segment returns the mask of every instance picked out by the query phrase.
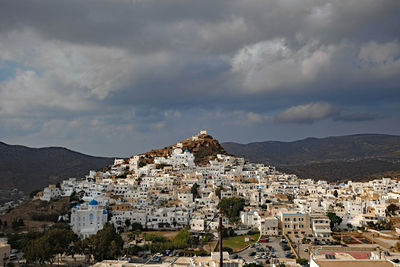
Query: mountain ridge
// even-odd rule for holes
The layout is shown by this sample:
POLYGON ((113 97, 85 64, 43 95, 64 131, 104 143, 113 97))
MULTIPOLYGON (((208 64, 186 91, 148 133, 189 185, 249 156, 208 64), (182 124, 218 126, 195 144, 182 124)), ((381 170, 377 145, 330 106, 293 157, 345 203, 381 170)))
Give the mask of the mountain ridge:
POLYGON ((378 174, 400 170, 400 136, 394 135, 367 133, 369 134, 358 134, 342 136, 333 136, 322 138, 317 138, 313 137, 289 142, 276 141, 254 142, 246 144, 242 144, 231 142, 226 142, 222 143, 227 152, 244 157, 251 161, 274 165, 280 170, 297 174, 302 178, 308 178, 332 180, 351 179, 358 179, 367 178, 378 174), (344 174, 343 170, 351 173, 347 178, 344 174), (359 174, 355 173, 351 166, 357 169, 359 174))
POLYGON ((40 189, 52 183, 60 182, 64 179, 71 177, 81 177, 86 174, 92 169, 96 170, 112 163, 113 158, 91 156, 62 147, 49 147, 33 148, 21 145, 10 145, 0 141, 0 189, 8 189, 17 188, 26 192, 29 192, 36 189, 40 189))

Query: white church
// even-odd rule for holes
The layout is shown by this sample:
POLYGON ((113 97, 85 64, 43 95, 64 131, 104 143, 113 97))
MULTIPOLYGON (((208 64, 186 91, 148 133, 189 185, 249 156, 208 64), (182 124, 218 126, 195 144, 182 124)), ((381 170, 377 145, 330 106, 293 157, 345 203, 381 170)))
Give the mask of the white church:
POLYGON ((97 233, 97 231, 101 230, 107 221, 107 211, 98 205, 100 204, 95 200, 93 200, 87 203, 78 204, 72 208, 71 213, 71 226, 73 231, 81 237, 85 238, 97 233))

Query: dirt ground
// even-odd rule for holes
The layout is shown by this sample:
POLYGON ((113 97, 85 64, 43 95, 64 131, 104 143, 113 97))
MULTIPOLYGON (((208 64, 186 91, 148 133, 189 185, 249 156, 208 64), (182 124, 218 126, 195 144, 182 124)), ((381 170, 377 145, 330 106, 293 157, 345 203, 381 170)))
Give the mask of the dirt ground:
POLYGON ((143 234, 147 233, 148 234, 157 234, 161 235, 170 239, 172 239, 180 232, 178 231, 146 231, 144 232, 143 233, 143 234))
POLYGON ((6 214, 0 216, 0 220, 4 223, 6 220, 7 224, 7 227, 1 227, 0 231, 1 230, 6 233, 20 232, 25 231, 37 231, 42 229, 54 223, 55 222, 49 221, 33 221, 31 216, 34 214, 46 215, 51 214, 65 214, 69 209, 69 197, 64 197, 57 200, 49 202, 42 201, 38 200, 32 201, 27 201, 23 203, 6 214), (22 219, 25 225, 16 229, 12 229, 12 221, 22 219))

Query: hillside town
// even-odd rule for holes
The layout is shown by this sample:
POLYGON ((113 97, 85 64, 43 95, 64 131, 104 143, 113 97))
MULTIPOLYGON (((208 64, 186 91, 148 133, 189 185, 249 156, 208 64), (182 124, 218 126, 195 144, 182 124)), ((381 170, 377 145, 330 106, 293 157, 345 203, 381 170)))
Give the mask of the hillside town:
MULTIPOLYGON (((84 179, 72 178, 65 180, 57 186, 49 185, 34 198, 48 202, 61 197, 68 197, 77 199, 67 214, 61 218, 68 222, 73 232, 83 239, 93 236, 109 222, 120 232, 132 230, 133 226, 150 231, 173 231, 185 229, 199 240, 219 240, 219 217, 222 216, 222 225, 226 231, 224 235, 239 236, 257 232, 256 240, 247 240, 248 244, 239 251, 223 252, 224 266, 243 266, 250 263, 275 266, 302 266, 301 258, 308 261, 311 266, 334 266, 329 264, 351 262, 352 266, 369 266, 372 262, 378 266, 397 266, 396 254, 391 255, 378 245, 343 246, 343 237, 334 237, 333 232, 348 231, 364 231, 376 236, 385 235, 385 229, 394 241, 400 237, 390 216, 398 214, 400 194, 400 182, 389 177, 365 182, 349 182, 336 184, 308 179, 299 179, 294 175, 279 172, 272 166, 248 162, 243 158, 220 153, 203 166, 195 164, 195 156, 182 142, 173 146, 171 155, 150 157, 145 154, 134 155, 128 159, 115 159, 114 164, 101 171, 91 171, 84 179), (235 200, 242 200, 242 204, 237 207, 235 200)), ((206 257, 179 255, 171 260, 164 256, 173 256, 171 251, 151 255, 148 262, 134 263, 128 259, 108 260, 99 262, 94 266, 218 266, 220 259, 215 242, 206 257)), ((209 136, 206 131, 189 138, 193 143, 209 136)), ((140 246, 140 241, 134 239, 123 246, 140 246)))

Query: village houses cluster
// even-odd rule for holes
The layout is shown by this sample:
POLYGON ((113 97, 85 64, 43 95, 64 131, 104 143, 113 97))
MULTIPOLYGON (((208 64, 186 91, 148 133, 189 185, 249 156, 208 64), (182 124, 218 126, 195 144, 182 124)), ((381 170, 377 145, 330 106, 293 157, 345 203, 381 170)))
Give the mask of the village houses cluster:
MULTIPOLYGON (((389 178, 384 178, 367 182, 349 182, 336 185, 321 181, 299 179, 295 176, 278 172, 274 167, 251 163, 242 158, 224 155, 219 155, 206 166, 196 166, 193 154, 188 150, 183 150, 182 144, 178 143, 174 148, 171 157, 155 157, 153 164, 141 164, 143 155, 133 156, 127 160, 117 158, 109 170, 102 172, 91 171, 84 179, 71 178, 62 182, 60 187, 50 186, 44 189, 41 199, 47 201, 53 198, 75 194, 79 194, 85 202, 72 207, 70 221, 73 231, 83 237, 95 234, 109 220, 118 227, 124 227, 127 222, 140 224, 147 229, 179 229, 189 225, 192 232, 216 231, 218 224, 218 211, 217 206, 220 198, 239 197, 246 199, 246 207, 240 214, 241 225, 229 225, 227 218, 222 219, 225 227, 247 227, 259 230, 262 235, 294 234, 317 239, 322 242, 329 242, 331 238, 330 219, 326 216, 327 212, 333 212, 342 218, 341 228, 362 226, 370 222, 376 223, 386 218, 386 209, 388 205, 400 199, 400 183, 389 178), (197 193, 193 195, 192 189, 195 184, 197 193)), ((191 138, 195 141, 200 138, 204 131, 191 138)))

